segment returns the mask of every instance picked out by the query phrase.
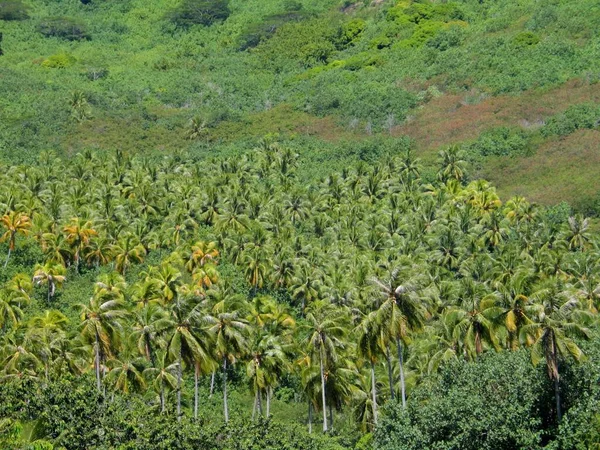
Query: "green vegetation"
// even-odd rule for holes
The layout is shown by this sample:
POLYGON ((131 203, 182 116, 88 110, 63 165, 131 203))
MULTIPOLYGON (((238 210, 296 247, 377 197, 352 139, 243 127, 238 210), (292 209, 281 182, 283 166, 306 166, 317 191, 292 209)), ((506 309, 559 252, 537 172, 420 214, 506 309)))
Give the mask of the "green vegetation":
MULTIPOLYGON (((387 0, 383 2, 191 0, 170 3, 162 0, 21 2, 0 1, 0 31, 3 35, 0 98, 0 156, 8 162, 32 161, 39 152, 53 148, 60 156, 87 149, 157 152, 189 151, 194 154, 229 155, 231 148, 250 150, 266 134, 279 133, 282 141, 310 138, 312 147, 328 148, 330 158, 345 150, 335 146, 338 137, 351 142, 406 135, 414 140, 414 148, 432 171, 434 156, 445 145, 463 144, 470 154, 473 142, 479 141, 469 161, 484 173, 499 172, 515 157, 526 157, 542 203, 557 203, 556 195, 544 187, 542 160, 554 160, 576 181, 580 176, 555 153, 545 151, 560 136, 568 136, 581 129, 593 129, 593 146, 598 144, 597 94, 593 94, 600 73, 597 30, 600 22, 596 1, 542 3, 532 0, 503 4, 465 0, 452 2, 387 0), (74 120, 69 106, 73 92, 81 92, 88 102, 89 120, 74 120), (201 139, 188 139, 189 122, 199 116, 206 123, 201 139), (498 101, 506 112, 479 123, 477 119, 497 112, 498 101), (449 122, 428 120, 441 110, 449 122), (440 138, 432 141, 420 139, 423 132, 440 138)), ((592 204, 598 191, 576 198, 581 183, 561 192, 558 198, 574 205, 592 204)), ((519 183, 508 176, 496 179, 501 193, 519 191, 519 183)))
POLYGON ((387 0, 381 1, 297 0, 48 0, 30 1, 0 0, 0 255, 0 447, 10 449, 385 449, 583 449, 600 447, 599 376, 600 240, 596 234, 600 205, 598 183, 600 132, 600 10, 596 1, 387 0))
POLYGON ((116 442, 125 448, 368 448, 370 440, 378 448, 550 448, 574 437, 596 443, 595 429, 576 425, 596 420, 589 405, 598 402, 596 347, 586 347, 586 339, 597 345, 598 271, 598 240, 589 229, 589 220, 560 209, 546 211, 517 197, 503 204, 490 185, 482 181, 466 182, 465 162, 457 146, 440 152, 437 172, 429 182, 421 178, 421 164, 408 150, 403 157, 381 157, 308 184, 298 174, 302 162, 293 150, 274 141, 265 141, 247 155, 209 161, 170 156, 162 158, 83 152, 67 164, 46 151, 33 166, 12 166, 2 174, 3 240, 6 253, 0 299, 2 400, 0 414, 13 448, 36 439, 48 448, 113 448, 116 442))

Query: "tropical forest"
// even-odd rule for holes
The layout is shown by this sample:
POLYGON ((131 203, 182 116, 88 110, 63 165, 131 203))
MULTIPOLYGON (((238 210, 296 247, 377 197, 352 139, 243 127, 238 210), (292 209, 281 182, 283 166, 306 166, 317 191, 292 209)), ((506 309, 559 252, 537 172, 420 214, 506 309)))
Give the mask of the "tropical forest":
POLYGON ((600 448, 600 2, 589 0, 0 0, 0 448, 10 450, 133 449, 266 450, 581 450, 600 448))

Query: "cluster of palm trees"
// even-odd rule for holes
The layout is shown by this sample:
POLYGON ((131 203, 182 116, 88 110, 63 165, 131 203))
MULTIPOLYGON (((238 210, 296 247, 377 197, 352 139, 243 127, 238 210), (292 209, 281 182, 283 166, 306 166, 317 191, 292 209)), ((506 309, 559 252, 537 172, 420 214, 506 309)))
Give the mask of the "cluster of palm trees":
POLYGON ((155 392, 154 404, 167 414, 172 398, 178 418, 183 414, 182 399, 187 374, 194 377, 194 416, 198 415, 200 377, 211 377, 211 394, 219 372, 222 383, 224 415, 228 421, 228 374, 243 367, 254 399, 253 414, 270 414, 274 391, 284 376, 297 377, 308 406, 309 428, 315 411, 322 411, 324 432, 333 426, 334 411, 350 405, 364 430, 377 425, 379 405, 388 400, 406 403, 410 387, 435 374, 441 363, 453 359, 476 360, 483 352, 529 348, 534 363, 544 360, 556 389, 556 412, 560 418, 560 364, 564 357, 582 358, 576 339, 589 337, 600 302, 600 254, 588 220, 580 217, 559 220, 519 196, 503 203, 486 181, 467 182, 459 149, 443 150, 437 180, 421 180, 419 161, 410 153, 371 167, 362 163, 309 184, 298 175, 298 154, 266 139, 257 149, 240 157, 210 161, 185 160, 180 154, 155 160, 116 153, 107 159, 86 151, 66 163, 45 152, 36 167, 9 167, 0 175, 5 189, 0 195, 1 222, 8 247, 5 267, 21 244, 40 247, 43 257, 32 271, 7 280, 0 294, 2 377, 58 378, 65 372, 94 371, 99 391, 155 392), (78 330, 53 303, 57 289, 84 270, 108 271, 97 279, 92 298, 82 306, 78 330), (44 285, 47 311, 42 315, 30 313, 34 285, 44 285), (151 253, 159 254, 160 264, 153 266, 146 262, 151 253))

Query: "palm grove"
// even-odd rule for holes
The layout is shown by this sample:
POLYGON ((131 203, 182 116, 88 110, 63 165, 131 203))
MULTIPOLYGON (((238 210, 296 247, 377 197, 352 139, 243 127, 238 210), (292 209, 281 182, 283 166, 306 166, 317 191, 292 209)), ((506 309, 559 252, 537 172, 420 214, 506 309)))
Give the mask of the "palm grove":
MULTIPOLYGON (((297 154, 267 139, 256 149, 240 157, 207 161, 186 160, 177 155, 155 159, 116 153, 108 157, 85 151, 66 163, 46 151, 34 167, 12 166, 3 168, 0 198, 6 255, 0 299, 1 383, 19 392, 25 385, 31 395, 43 386, 61 379, 87 379, 107 403, 119 398, 140 398, 148 414, 189 421, 199 417, 205 395, 222 397, 222 421, 230 421, 228 390, 247 389, 253 399, 245 413, 254 420, 279 414, 272 406, 280 386, 293 387, 293 401, 304 404, 307 431, 335 431, 337 414, 349 414, 364 434, 377 428, 388 404, 404 409, 411 403, 411 389, 435 381, 441 367, 456 361, 476 362, 487 353, 527 351, 533 365, 544 365, 554 398, 549 415, 558 423, 563 412, 561 368, 584 357, 580 344, 594 334, 600 291, 598 247, 585 218, 555 215, 518 197, 503 203, 486 181, 468 181, 459 148, 441 151, 437 179, 422 180, 419 162, 410 152, 373 166, 361 163, 308 185, 297 172, 297 154), (75 303, 62 296, 71 282, 83 285, 75 303)), ((55 430, 46 431, 49 442, 76 447, 55 430)), ((23 410, 5 405, 2 410, 13 425, 23 410)))

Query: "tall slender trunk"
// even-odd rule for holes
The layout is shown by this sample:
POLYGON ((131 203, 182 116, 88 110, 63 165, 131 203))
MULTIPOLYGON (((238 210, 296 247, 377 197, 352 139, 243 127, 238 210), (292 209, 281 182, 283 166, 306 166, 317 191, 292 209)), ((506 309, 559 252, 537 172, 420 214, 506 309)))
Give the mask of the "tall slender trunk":
POLYGON ((372 360, 371 362, 372 394, 372 399, 373 419, 374 425, 377 425, 378 418, 377 411, 377 396, 376 389, 375 368, 375 364, 372 360))
POLYGON ((257 407, 258 402, 258 398, 259 394, 257 389, 255 392, 255 396, 253 406, 252 417, 252 421, 256 420, 255 419, 257 407))
POLYGON ((332 431, 334 428, 334 418, 333 405, 331 402, 328 406, 329 410, 329 424, 332 431))
POLYGON ((182 370, 182 350, 180 349, 178 360, 177 386, 177 420, 181 422, 181 392, 182 370))
POLYGON ((101 391, 100 368, 100 359, 99 342, 99 338, 98 333, 96 330, 95 337, 95 367, 97 384, 97 388, 100 393, 101 391))
POLYGON ((323 419, 323 432, 328 432, 327 415, 326 401, 325 380, 324 373, 323 358, 322 353, 320 356, 320 370, 322 393, 322 397, 323 419))
POLYGON ((6 268, 8 264, 10 256, 11 256, 11 249, 9 245, 9 247, 7 257, 4 264, 4 268, 6 268))
POLYGON ((308 433, 311 434, 312 434, 312 404, 309 398, 308 405, 308 433))
POLYGON ((271 395, 271 388, 269 385, 266 389, 266 413, 267 419, 270 415, 270 411, 271 395))
POLYGON ((405 378, 404 380, 403 356, 403 350, 401 340, 398 336, 396 339, 399 364, 400 379, 401 387, 401 393, 402 403, 403 407, 406 407, 405 378))
POLYGON ((261 390, 262 389, 258 388, 257 394, 257 405, 258 413, 259 413, 262 418, 263 416, 262 399, 262 395, 261 390))
POLYGON ((211 381, 209 398, 211 398, 213 394, 214 390, 215 378, 216 370, 213 370, 212 374, 211 375, 211 381))
POLYGON ((560 375, 558 370, 557 349, 556 344, 556 340, 554 337, 553 342, 553 352, 554 364, 556 369, 556 373, 554 377, 554 387, 555 393, 556 407, 558 422, 560 423, 562 416, 561 406, 560 389, 560 375))
POLYGON ((554 385, 556 402, 556 406, 558 422, 560 422, 562 418, 561 404, 560 393, 559 378, 555 378, 554 381, 554 385))
POLYGON ((198 415, 198 384, 199 372, 200 368, 198 362, 195 363, 194 380, 194 419, 197 419, 198 415))
POLYGON ((225 423, 228 423, 229 419, 228 403, 227 394, 227 376, 226 372, 227 368, 227 360, 225 356, 223 359, 223 399, 224 413, 225 423))
POLYGON ((390 392, 391 399, 394 400, 395 396, 393 377, 393 370, 391 358, 390 353, 390 349, 389 344, 387 344, 386 349, 386 356, 387 362, 388 376, 390 392))
POLYGON ((145 343, 146 355, 149 362, 151 362, 152 366, 155 366, 155 362, 154 357, 152 350, 151 344, 150 337, 148 333, 144 334, 145 343))
POLYGON ((161 378, 160 393, 160 399, 161 409, 161 413, 164 413, 165 411, 165 406, 164 387, 164 379, 161 378))

